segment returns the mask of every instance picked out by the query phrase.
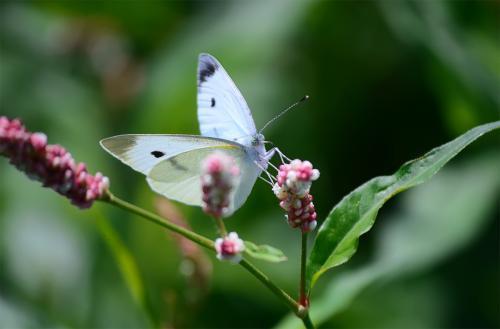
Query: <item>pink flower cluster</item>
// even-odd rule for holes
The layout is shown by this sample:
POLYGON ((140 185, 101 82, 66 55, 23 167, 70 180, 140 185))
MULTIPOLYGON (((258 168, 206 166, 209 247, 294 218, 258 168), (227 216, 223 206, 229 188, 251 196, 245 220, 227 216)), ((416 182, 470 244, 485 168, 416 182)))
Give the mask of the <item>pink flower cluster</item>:
POLYGON ((10 159, 10 163, 25 173, 32 179, 42 182, 43 186, 51 188, 60 194, 70 199, 73 204, 81 208, 89 208, 95 200, 104 198, 109 185, 109 179, 98 172, 94 177, 88 173, 84 163, 76 163, 69 152, 59 145, 48 145, 46 135, 42 133, 32 133, 26 130, 20 120, 16 119, 11 120, 4 116, 0 116, 0 154, 10 159))
POLYGON ((231 232, 226 236, 222 238, 215 239, 215 248, 217 255, 218 260, 224 260, 229 261, 235 263, 239 263, 242 258, 241 254, 245 248, 243 240, 239 238, 237 232, 231 232))
POLYGON ((312 181, 319 179, 319 171, 313 168, 312 164, 308 161, 303 161, 296 159, 287 164, 280 165, 277 177, 277 181, 273 187, 273 191, 280 201, 280 205, 287 213, 286 217, 290 226, 294 228, 300 227, 303 232, 308 232, 313 230, 317 226, 316 218, 317 216, 313 202, 313 196, 309 193, 312 181))
POLYGON ((239 174, 239 170, 233 158, 221 152, 215 152, 203 159, 202 166, 202 173, 201 177, 202 189, 203 210, 207 213, 217 218, 220 218, 228 214, 229 210, 231 191, 239 174))

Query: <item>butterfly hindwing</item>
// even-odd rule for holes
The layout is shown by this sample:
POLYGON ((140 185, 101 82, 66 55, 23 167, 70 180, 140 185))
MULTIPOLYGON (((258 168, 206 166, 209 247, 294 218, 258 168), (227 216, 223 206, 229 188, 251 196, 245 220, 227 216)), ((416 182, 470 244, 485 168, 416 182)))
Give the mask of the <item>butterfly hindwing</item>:
POLYGON ((256 134, 256 130, 255 125, 249 108, 245 100, 227 73, 219 62, 213 56, 206 54, 199 55, 198 76, 198 117, 201 135, 220 138, 240 142, 240 139, 250 137, 256 134))
POLYGON ((148 182, 151 188, 158 193, 168 198, 188 204, 202 206, 201 181, 201 163, 204 158, 216 151, 224 152, 234 158, 240 170, 240 176, 236 179, 235 184, 230 197, 231 202, 229 207, 231 212, 239 208, 245 201, 250 193, 253 186, 261 171, 253 162, 243 147, 231 144, 214 146, 184 152, 173 157, 162 161, 153 168, 148 176, 148 182))

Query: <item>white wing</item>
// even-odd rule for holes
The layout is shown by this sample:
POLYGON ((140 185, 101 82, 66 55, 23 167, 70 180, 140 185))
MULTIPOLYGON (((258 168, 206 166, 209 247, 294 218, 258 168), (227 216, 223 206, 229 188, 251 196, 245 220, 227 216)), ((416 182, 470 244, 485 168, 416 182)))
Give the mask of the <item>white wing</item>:
POLYGON ((173 157, 162 161, 155 166, 150 172, 147 179, 150 186, 156 192, 165 196, 170 199, 176 200, 191 205, 202 206, 201 179, 201 163, 203 159, 215 150, 220 150, 231 156, 235 159, 240 170, 240 175, 231 194, 230 213, 241 207, 248 197, 261 171, 253 161, 251 153, 242 146, 230 144, 218 146, 212 146, 184 152, 173 157))
POLYGON ((119 135, 101 140, 100 144, 109 153, 134 169, 148 176, 147 181, 153 190, 171 199, 192 205, 201 205, 201 184, 200 180, 201 168, 201 163, 204 158, 215 150, 222 150, 235 158, 241 174, 233 190, 231 206, 233 212, 244 203, 251 191, 253 186, 261 171, 254 161, 257 156, 256 151, 238 144, 216 138, 188 135, 130 135, 119 135))
POLYGON ((129 134, 127 135, 120 135, 104 139, 100 141, 101 146, 112 155, 131 167, 135 170, 147 175, 153 167, 162 161, 185 151, 207 147, 216 146, 227 145, 227 142, 212 138, 205 138, 200 136, 186 135, 151 135, 129 134))
POLYGON ((200 129, 202 135, 220 138, 238 142, 247 146, 250 146, 251 137, 256 134, 256 128, 249 108, 245 100, 227 73, 219 62, 213 56, 206 54, 200 54, 199 58, 198 73, 198 117, 200 129))

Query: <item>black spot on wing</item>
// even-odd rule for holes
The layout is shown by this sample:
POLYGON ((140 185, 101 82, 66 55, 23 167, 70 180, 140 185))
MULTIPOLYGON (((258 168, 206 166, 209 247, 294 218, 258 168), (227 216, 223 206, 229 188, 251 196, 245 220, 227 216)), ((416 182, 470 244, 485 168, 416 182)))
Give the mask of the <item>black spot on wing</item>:
POLYGON ((199 59, 198 76, 198 85, 208 80, 206 79, 214 75, 215 71, 217 70, 219 66, 218 64, 211 56, 207 55, 201 55, 199 59))
POLYGON ((215 98, 211 98, 211 107, 213 108, 214 107, 216 103, 215 98))
POLYGON ((151 153, 154 157, 159 158, 165 155, 166 154, 160 151, 152 151, 151 153))

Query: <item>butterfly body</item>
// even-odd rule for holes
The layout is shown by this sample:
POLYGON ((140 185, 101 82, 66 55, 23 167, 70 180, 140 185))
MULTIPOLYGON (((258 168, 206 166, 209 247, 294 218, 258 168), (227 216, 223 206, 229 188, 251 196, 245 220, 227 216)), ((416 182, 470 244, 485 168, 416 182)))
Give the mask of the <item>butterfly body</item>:
POLYGON ((267 152, 264 145, 264 136, 257 131, 250 110, 243 97, 221 64, 212 55, 203 54, 199 55, 198 75, 198 114, 201 136, 191 135, 144 135, 132 134, 115 136, 101 140, 101 146, 119 160, 147 176, 147 182, 154 191, 171 199, 191 205, 202 206, 200 178, 201 172, 201 160, 216 150, 222 151, 232 156, 240 169, 240 176, 237 181, 231 198, 230 211, 238 209, 246 200, 262 171, 267 169, 268 163, 274 153, 274 148, 267 152))

